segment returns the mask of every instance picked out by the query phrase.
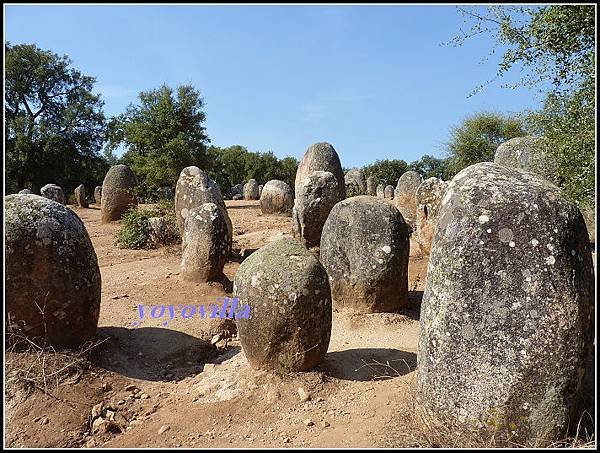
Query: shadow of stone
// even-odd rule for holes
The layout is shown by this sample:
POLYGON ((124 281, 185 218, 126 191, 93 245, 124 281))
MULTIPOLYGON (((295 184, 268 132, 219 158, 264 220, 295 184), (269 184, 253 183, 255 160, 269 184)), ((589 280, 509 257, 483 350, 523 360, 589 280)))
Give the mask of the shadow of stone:
POLYGON ((366 348, 362 349, 352 349, 327 353, 324 362, 317 367, 315 371, 321 371, 329 376, 344 380, 359 381, 384 380, 391 379, 405 375, 413 371, 416 367, 416 354, 411 352, 384 348, 366 348))
POLYGON ((97 366, 120 374, 128 377, 153 381, 171 381, 198 374, 202 371, 205 363, 210 362, 218 357, 217 348, 207 341, 176 331, 165 328, 149 327, 128 328, 118 327, 99 327, 97 333, 98 340, 107 340, 95 350, 91 358, 97 366))

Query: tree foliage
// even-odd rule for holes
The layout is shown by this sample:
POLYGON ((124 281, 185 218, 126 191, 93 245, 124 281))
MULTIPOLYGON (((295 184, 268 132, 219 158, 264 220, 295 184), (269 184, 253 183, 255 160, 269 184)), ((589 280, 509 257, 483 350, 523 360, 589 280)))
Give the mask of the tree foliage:
POLYGON ((5 70, 5 139, 6 191, 13 192, 27 187, 36 192, 47 183, 58 183, 67 194, 82 182, 89 190, 102 181, 108 165, 99 153, 104 139, 106 124, 102 110, 103 104, 99 96, 92 93, 94 78, 83 74, 70 66, 72 62, 66 55, 62 56, 43 50, 32 44, 5 44, 6 63, 5 70))
POLYGON ((141 195, 148 199, 155 198, 161 186, 174 187, 182 169, 193 164, 203 168, 206 161, 205 151, 209 140, 204 127, 205 115, 203 111, 204 103, 199 92, 190 85, 181 85, 174 90, 164 84, 159 88, 141 92, 138 105, 130 104, 124 113, 110 120, 106 155, 121 147, 127 148, 122 158, 122 162, 130 166, 140 181, 141 195))
POLYGON ((396 159, 389 160, 388 158, 383 160, 377 160, 372 164, 363 167, 363 171, 365 178, 372 176, 376 179, 378 184, 389 185, 396 186, 397 182, 401 175, 410 169, 408 164, 404 160, 396 159))
POLYGON ((417 172, 425 179, 432 177, 436 177, 445 180, 449 180, 453 175, 449 168, 449 160, 446 158, 438 158, 425 154, 419 160, 412 162, 409 166, 410 170, 413 170, 417 172))

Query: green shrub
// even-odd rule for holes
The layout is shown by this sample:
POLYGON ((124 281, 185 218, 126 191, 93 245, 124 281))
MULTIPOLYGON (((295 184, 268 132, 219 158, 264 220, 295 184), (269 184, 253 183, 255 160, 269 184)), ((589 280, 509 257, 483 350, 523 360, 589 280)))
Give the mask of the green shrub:
POLYGON ((165 245, 177 244, 181 241, 177 224, 173 200, 167 200, 163 199, 150 208, 142 209, 134 208, 125 213, 122 219, 122 228, 117 232, 116 239, 116 245, 121 248, 132 249, 153 248, 154 246, 150 240, 150 230, 148 220, 153 217, 162 217, 165 219, 167 226, 165 245))

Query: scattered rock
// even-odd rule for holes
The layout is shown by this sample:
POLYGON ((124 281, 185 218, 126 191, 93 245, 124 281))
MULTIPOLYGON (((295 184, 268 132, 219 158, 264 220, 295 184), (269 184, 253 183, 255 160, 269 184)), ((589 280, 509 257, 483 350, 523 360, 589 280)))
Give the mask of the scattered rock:
POLYGON ((162 425, 158 431, 159 436, 161 434, 162 434, 167 431, 170 430, 170 426, 168 425, 162 425))

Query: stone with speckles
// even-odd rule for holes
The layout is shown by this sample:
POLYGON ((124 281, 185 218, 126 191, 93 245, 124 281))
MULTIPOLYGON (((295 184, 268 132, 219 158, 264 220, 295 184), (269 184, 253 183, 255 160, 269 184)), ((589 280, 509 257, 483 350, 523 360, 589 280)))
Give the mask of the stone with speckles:
POLYGON ((242 306, 248 304, 251 309, 250 318, 235 318, 241 344, 250 365, 254 368, 281 372, 304 371, 313 368, 322 361, 327 351, 331 334, 332 320, 331 294, 326 272, 319 260, 298 241, 291 238, 282 238, 265 245, 242 262, 234 279, 234 292, 242 306))
POLYGON ((365 195, 367 190, 365 178, 363 173, 361 169, 350 169, 346 174, 344 178, 345 180, 346 190, 347 194, 351 193, 354 195, 365 195))
POLYGON ((378 184, 376 188, 376 196, 379 198, 385 198, 385 186, 382 184, 378 184))
POLYGON ((366 194, 370 196, 376 196, 377 194, 376 190, 377 188, 377 181, 375 177, 373 176, 369 176, 366 180, 366 194))
POLYGON ((578 208, 566 199, 557 187, 535 174, 502 166, 495 163, 478 163, 459 172, 449 184, 443 200, 430 257, 426 286, 421 308, 418 352, 417 403, 435 417, 469 426, 484 433, 495 433, 497 439, 513 436, 515 441, 522 439, 558 439, 564 435, 568 424, 577 424, 575 416, 580 396, 581 380, 585 372, 584 358, 593 337, 592 321, 594 297, 592 260, 584 221, 578 208))
POLYGON ((101 214, 102 222, 108 222, 120 220, 129 209, 137 207, 137 197, 135 193, 135 188, 138 182, 136 177, 132 170, 126 165, 120 164, 111 167, 105 176, 102 187, 101 210, 101 214))
POLYGON ((389 199, 391 199, 390 200, 394 198, 394 187, 391 185, 387 185, 384 189, 384 198, 389 199))
POLYGON ((442 201, 444 195, 447 187, 447 182, 435 177, 431 177, 423 181, 419 186, 416 193, 417 205, 416 228, 416 236, 420 250, 423 255, 429 255, 442 201))
POLYGON ((346 199, 335 205, 325 223, 321 240, 320 257, 329 277, 334 307, 342 309, 348 309, 365 313, 394 311, 407 305, 408 295, 409 229, 398 210, 392 205, 384 200, 368 196, 359 196, 346 199))
POLYGON ((97 205, 101 205, 102 191, 102 186, 96 186, 94 190, 94 198, 95 202, 97 205))
POLYGON ((5 286, 5 313, 7 324, 23 335, 44 340, 53 347, 74 347, 95 336, 99 315, 101 296, 101 276, 96 255, 87 231, 79 217, 73 211, 62 204, 34 194, 16 194, 5 197, 5 286))
POLYGON ((61 187, 55 184, 47 184, 40 189, 40 195, 44 197, 52 200, 62 204, 66 204, 66 202, 63 190, 61 187))
POLYGON ((243 194, 244 196, 244 200, 257 200, 260 198, 259 191, 259 186, 256 180, 254 179, 250 179, 244 186, 243 194))
POLYGON ((291 216, 294 203, 294 192, 288 184, 279 180, 270 180, 265 184, 260 197, 260 202, 261 212, 264 214, 280 214, 282 215, 291 216))
POLYGON ((76 202, 78 206, 84 208, 88 208, 89 204, 86 197, 86 190, 84 185, 80 183, 80 185, 76 187, 74 191, 74 195, 76 202))
POLYGON ((398 180, 395 192, 395 203, 405 220, 410 226, 413 231, 416 230, 416 223, 417 209, 416 192, 423 180, 422 176, 417 171, 408 171, 402 174, 398 180))
POLYGON ((548 151, 548 143, 541 137, 529 136, 513 138, 499 145, 495 153, 494 162, 501 165, 535 173, 555 184, 559 183, 558 176, 558 166, 556 161, 548 151))

